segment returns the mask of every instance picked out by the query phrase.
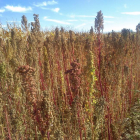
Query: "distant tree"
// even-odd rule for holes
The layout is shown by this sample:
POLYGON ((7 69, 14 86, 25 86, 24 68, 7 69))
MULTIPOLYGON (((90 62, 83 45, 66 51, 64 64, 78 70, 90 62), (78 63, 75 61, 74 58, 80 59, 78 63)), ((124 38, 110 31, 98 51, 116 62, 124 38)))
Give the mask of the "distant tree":
POLYGON ((130 33, 134 33, 135 32, 131 29, 130 28, 130 33))
POLYGON ((130 33, 130 30, 125 28, 124 27, 121 31, 121 34, 124 39, 127 39, 130 33))

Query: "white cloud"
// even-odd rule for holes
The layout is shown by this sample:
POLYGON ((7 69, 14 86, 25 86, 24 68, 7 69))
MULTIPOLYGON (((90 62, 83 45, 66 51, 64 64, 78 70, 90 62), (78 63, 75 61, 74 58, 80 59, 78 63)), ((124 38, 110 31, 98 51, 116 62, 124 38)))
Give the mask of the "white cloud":
POLYGON ((95 16, 83 15, 78 15, 78 17, 88 18, 89 17, 95 17, 95 16))
POLYGON ((0 11, 1 13, 5 11, 5 9, 0 9, 0 11))
POLYGON ((86 15, 76 15, 72 14, 74 15, 69 15, 70 18, 80 17, 85 18, 95 17, 96 16, 86 15))
POLYGON ((127 6, 128 5, 124 4, 124 8, 127 8, 127 6))
POLYGON ((68 17, 72 18, 75 18, 75 15, 71 15, 68 17))
POLYGON ((6 22, 10 22, 13 23, 11 22, 15 23, 18 22, 19 23, 22 21, 8 21, 6 22))
MULTIPOLYGON (((60 11, 60 8, 55 8, 53 9, 49 8, 41 7, 41 9, 50 10, 54 12, 58 12, 57 13, 60 11)), ((62 15, 62 13, 59 14, 62 15)))
POLYGON ((14 12, 24 12, 32 10, 32 8, 30 7, 25 8, 27 7, 16 6, 12 6, 8 5, 4 7, 6 8, 6 9, 11 11, 14 12))
POLYGON ((50 9, 55 12, 59 12, 60 8, 53 8, 55 9, 50 9))
POLYGON ((50 17, 46 16, 45 15, 44 19, 48 19, 50 17))
POLYGON ((58 4, 56 1, 52 0, 53 1, 46 1, 48 2, 45 1, 40 3, 34 4, 33 5, 37 7, 40 7, 49 5, 53 5, 58 4))
POLYGON ((90 20, 85 20, 81 19, 83 20, 80 19, 80 21, 84 22, 88 22, 90 20))
POLYGON ((136 26, 138 22, 134 20, 130 20, 130 22, 127 21, 129 20, 125 20, 122 22, 118 20, 116 21, 112 24, 110 25, 111 24, 106 24, 105 27, 104 32, 112 31, 112 30, 116 31, 120 31, 124 28, 128 29, 132 29, 134 32, 136 28, 136 26))
POLYGON ((66 20, 71 22, 75 21, 79 21, 77 20, 66 20))
MULTIPOLYGON (((95 18, 97 16, 89 15, 79 15, 71 14, 73 15, 68 15, 68 17, 73 18, 79 17, 84 18, 95 18)), ((112 16, 104 16, 104 18, 115 18, 112 16)))
POLYGON ((81 24, 75 27, 76 28, 80 28, 86 25, 84 22, 83 24, 81 24))
POLYGON ((106 21, 105 19, 104 23, 114 23, 114 21, 106 21))
POLYGON ((63 13, 58 13, 61 15, 63 15, 63 13))
POLYGON ((104 18, 115 18, 112 16, 104 16, 104 18))
POLYGON ((140 12, 122 12, 121 14, 134 15, 140 15, 140 12))
POLYGON ((37 7, 47 6, 47 3, 45 2, 41 2, 43 3, 33 4, 33 5, 37 7))
POLYGON ((2 27, 7 27, 7 25, 2 25, 2 27))
POLYGON ((46 17, 44 17, 44 20, 53 22, 61 24, 70 25, 71 23, 66 22, 54 19, 49 19, 46 17))
POLYGON ((49 5, 53 5, 59 3, 53 0, 52 1, 48 1, 47 4, 49 5))

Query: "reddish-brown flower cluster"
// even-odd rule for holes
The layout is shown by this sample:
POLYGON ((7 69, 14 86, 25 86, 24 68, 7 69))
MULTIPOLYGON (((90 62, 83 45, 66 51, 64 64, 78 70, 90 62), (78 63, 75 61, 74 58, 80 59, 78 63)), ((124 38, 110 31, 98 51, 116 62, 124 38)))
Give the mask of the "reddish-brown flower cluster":
POLYGON ((28 65, 24 65, 26 66, 22 66, 17 69, 17 73, 18 71, 22 76, 22 80, 23 84, 22 84, 25 91, 27 95, 27 99, 29 102, 36 103, 36 94, 37 92, 35 80, 34 81, 33 75, 35 71, 33 68, 28 65))
POLYGON ((33 76, 35 72, 35 70, 31 67, 28 65, 24 65, 26 66, 22 66, 17 69, 17 73, 18 71, 22 76, 23 87, 27 95, 26 94, 27 100, 27 101, 31 103, 33 107, 33 109, 31 113, 31 115, 33 119, 37 125, 42 134, 43 135, 44 135, 47 128, 46 121, 48 120, 44 120, 41 114, 41 112, 42 98, 40 101, 37 97, 37 89, 34 77, 33 76))
POLYGON ((71 90, 74 96, 76 96, 78 94, 78 90, 80 86, 81 82, 81 77, 80 79, 81 71, 80 64, 75 60, 71 63, 72 69, 66 71, 65 74, 69 74, 70 77, 69 77, 71 85, 71 90))

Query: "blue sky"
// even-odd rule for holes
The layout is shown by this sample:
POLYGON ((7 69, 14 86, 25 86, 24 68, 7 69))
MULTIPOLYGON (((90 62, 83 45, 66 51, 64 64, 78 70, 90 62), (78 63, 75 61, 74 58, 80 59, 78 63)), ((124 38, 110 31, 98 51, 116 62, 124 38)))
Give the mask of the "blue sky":
POLYGON ((94 28, 94 23, 97 12, 101 10, 103 14, 104 18, 104 32, 108 32, 113 30, 116 31, 120 31, 124 28, 131 29, 135 31, 136 26, 140 21, 140 0, 86 0, 41 0, 43 1, 33 0, 0 0, 0 20, 3 26, 4 27, 5 27, 7 22, 11 24, 14 20, 15 21, 19 24, 21 23, 21 19, 22 15, 26 16, 28 20, 28 22, 32 22, 34 21, 33 16, 34 13, 39 14, 39 18, 42 29, 46 28, 50 29, 57 26, 60 27, 62 26, 68 29, 72 29, 78 31, 89 31, 92 25, 94 28))

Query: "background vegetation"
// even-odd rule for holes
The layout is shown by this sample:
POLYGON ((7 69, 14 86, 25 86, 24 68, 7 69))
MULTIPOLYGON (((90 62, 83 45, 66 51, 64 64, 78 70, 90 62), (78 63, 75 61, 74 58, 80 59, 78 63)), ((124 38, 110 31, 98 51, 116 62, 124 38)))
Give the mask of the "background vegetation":
POLYGON ((0 139, 3 140, 33 140, 31 139, 40 140, 44 139, 53 140, 129 140, 131 139, 136 140, 140 139, 139 114, 140 104, 139 106, 140 78, 140 34, 140 23, 136 27, 137 32, 135 33, 127 29, 123 29, 119 34, 113 31, 111 33, 103 34, 103 15, 101 11, 99 11, 95 20, 95 28, 91 27, 90 31, 85 33, 81 32, 68 31, 62 27, 60 30, 57 26, 53 31, 40 31, 39 15, 34 14, 34 22, 31 23, 31 29, 25 15, 22 15, 21 28, 15 25, 11 25, 7 24, 7 30, 1 27, 0 38, 0 139))

